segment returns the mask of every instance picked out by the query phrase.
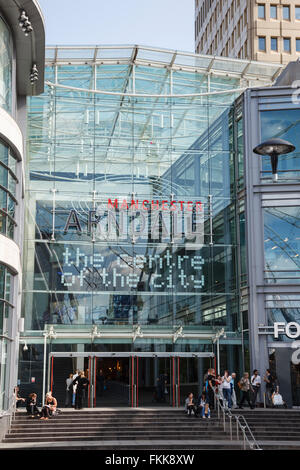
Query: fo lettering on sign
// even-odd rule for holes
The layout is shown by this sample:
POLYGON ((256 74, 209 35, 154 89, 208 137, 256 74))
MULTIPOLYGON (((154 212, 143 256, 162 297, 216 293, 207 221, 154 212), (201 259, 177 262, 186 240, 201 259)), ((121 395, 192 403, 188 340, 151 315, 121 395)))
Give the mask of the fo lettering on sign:
POLYGON ((277 322, 275 323, 274 324, 274 338, 278 339, 279 335, 285 334, 288 338, 293 339, 300 337, 300 325, 296 322, 282 323, 284 322, 277 322))

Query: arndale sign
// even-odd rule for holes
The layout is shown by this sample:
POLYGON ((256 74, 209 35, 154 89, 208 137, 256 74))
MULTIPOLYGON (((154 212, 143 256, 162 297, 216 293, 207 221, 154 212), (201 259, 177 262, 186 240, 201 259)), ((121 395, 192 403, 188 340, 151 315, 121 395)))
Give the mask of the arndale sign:
POLYGON ((180 241, 183 237, 187 240, 193 240, 194 243, 203 243, 204 227, 204 204, 200 201, 150 200, 126 199, 108 198, 107 203, 103 203, 99 204, 93 209, 88 210, 87 217, 83 220, 76 209, 70 210, 64 228, 64 234, 74 229, 79 234, 86 232, 89 234, 93 233, 99 240, 125 240, 129 237, 132 239, 149 239, 149 237, 154 240, 160 239, 176 241, 180 241))

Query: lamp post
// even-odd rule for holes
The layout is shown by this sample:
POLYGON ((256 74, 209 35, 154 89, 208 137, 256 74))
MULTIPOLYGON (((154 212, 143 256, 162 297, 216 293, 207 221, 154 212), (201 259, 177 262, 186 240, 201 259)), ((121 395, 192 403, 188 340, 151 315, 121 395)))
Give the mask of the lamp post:
POLYGON ((281 155, 290 153, 295 150, 295 146, 289 142, 278 138, 274 138, 264 142, 254 148, 253 152, 259 155, 269 155, 271 160, 272 172, 273 176, 273 180, 275 183, 278 179, 277 169, 278 165, 278 157, 281 155))

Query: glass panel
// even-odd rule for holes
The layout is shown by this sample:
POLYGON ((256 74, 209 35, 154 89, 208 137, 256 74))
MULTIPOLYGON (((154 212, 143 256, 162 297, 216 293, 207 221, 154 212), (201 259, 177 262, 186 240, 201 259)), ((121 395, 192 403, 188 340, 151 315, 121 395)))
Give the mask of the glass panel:
POLYGON ((282 7, 283 13, 283 19, 286 20, 290 20, 290 6, 284 6, 282 7))
POLYGON ((270 17, 273 19, 277 19, 277 6, 275 5, 271 5, 270 8, 270 17))
POLYGON ((274 37, 271 37, 271 50, 276 51, 278 50, 278 39, 274 37))
POLYGON ((284 51, 286 52, 290 52, 291 50, 291 39, 289 38, 283 38, 284 46, 284 51))
POLYGON ((0 16, 0 45, 1 43, 0 52, 0 106, 9 112, 11 112, 12 100, 12 67, 13 47, 11 33, 4 20, 0 16))
MULTIPOLYGON (((295 176, 295 170, 300 170, 300 154, 297 149, 298 145, 298 141, 296 137, 300 131, 300 109, 283 109, 279 110, 264 111, 260 113, 261 125, 261 137, 263 141, 273 138, 280 138, 288 141, 295 145, 296 149, 295 151, 287 155, 283 155, 279 158, 278 167, 278 172, 281 178, 290 178, 295 176), (288 172, 293 169, 293 174, 288 172)), ((270 157, 262 157, 262 164, 263 176, 267 176, 271 172, 270 157)))
POLYGON ((259 50, 264 51, 266 51, 266 38, 264 37, 260 37, 258 38, 259 40, 259 50))
POLYGON ((278 208, 272 208, 264 209, 264 226, 265 248, 265 277, 269 283, 300 283, 300 261, 299 257, 300 249, 300 207, 280 207, 278 208))
POLYGON ((258 7, 258 18, 263 19, 265 19, 265 5, 261 4, 259 4, 258 7))

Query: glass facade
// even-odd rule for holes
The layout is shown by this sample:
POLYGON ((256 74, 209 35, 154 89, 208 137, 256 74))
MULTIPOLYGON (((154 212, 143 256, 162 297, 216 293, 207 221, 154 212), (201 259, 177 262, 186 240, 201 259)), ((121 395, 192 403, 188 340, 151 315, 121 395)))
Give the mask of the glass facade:
MULTIPOLYGON (((207 96, 207 76, 196 73, 171 72, 155 67, 136 67, 134 75, 135 97, 128 96, 133 90, 133 74, 129 66, 101 65, 94 70, 89 66, 61 66, 55 70, 48 66, 47 75, 50 80, 57 75, 57 84, 86 89, 95 74, 96 88, 112 94, 105 94, 49 86, 45 94, 30 100, 29 123, 30 160, 28 170, 26 251, 24 297, 27 330, 42 330, 46 324, 65 325, 110 325, 125 326, 135 324, 165 326, 225 326, 229 331, 238 329, 236 260, 235 179, 235 154, 233 150, 233 128, 232 109, 235 93, 207 96), (179 95, 183 92, 187 97, 163 97, 170 94, 179 95), (35 125, 36 120, 43 125, 41 129, 35 125)), ((210 91, 233 89, 238 85, 238 80, 211 77, 210 91)))
MULTIPOLYGON (((243 72, 246 67, 252 77, 258 77, 262 69, 249 63, 140 48, 119 49, 51 48, 47 51, 46 86, 44 94, 29 100, 28 127, 28 163, 26 169, 26 208, 23 277, 23 310, 25 317, 25 331, 22 342, 26 341, 29 349, 20 348, 19 380, 29 386, 34 376, 37 392, 43 379, 43 355, 73 352, 77 354, 121 352, 211 353, 215 348, 211 339, 222 327, 227 334, 220 347, 221 356, 219 366, 241 371, 243 367, 242 343, 247 331, 247 302, 240 300, 240 286, 246 286, 245 237, 244 181, 243 103, 237 100, 245 83, 243 72), (43 350, 44 332, 50 334, 43 350)), ((152 370, 154 384, 160 367, 159 362, 149 363, 144 359, 140 361, 152 370)), ((270 80, 273 65, 269 69, 264 67, 264 80, 270 80)), ((199 377, 203 377, 204 358, 197 365, 199 377)), ((80 361, 80 367, 90 369, 86 357, 80 361)), ((186 382, 190 375, 187 365, 186 382)))
POLYGON ((9 29, 4 20, 0 16, 0 106, 10 113, 12 110, 12 70, 13 48, 13 44, 11 34, 9 29))
POLYGON ((16 189, 18 181, 16 174, 17 161, 13 153, 5 143, 0 141, 0 233, 8 237, 13 239, 14 235, 14 227, 16 226, 15 215, 15 210, 17 202, 16 195, 16 189))

